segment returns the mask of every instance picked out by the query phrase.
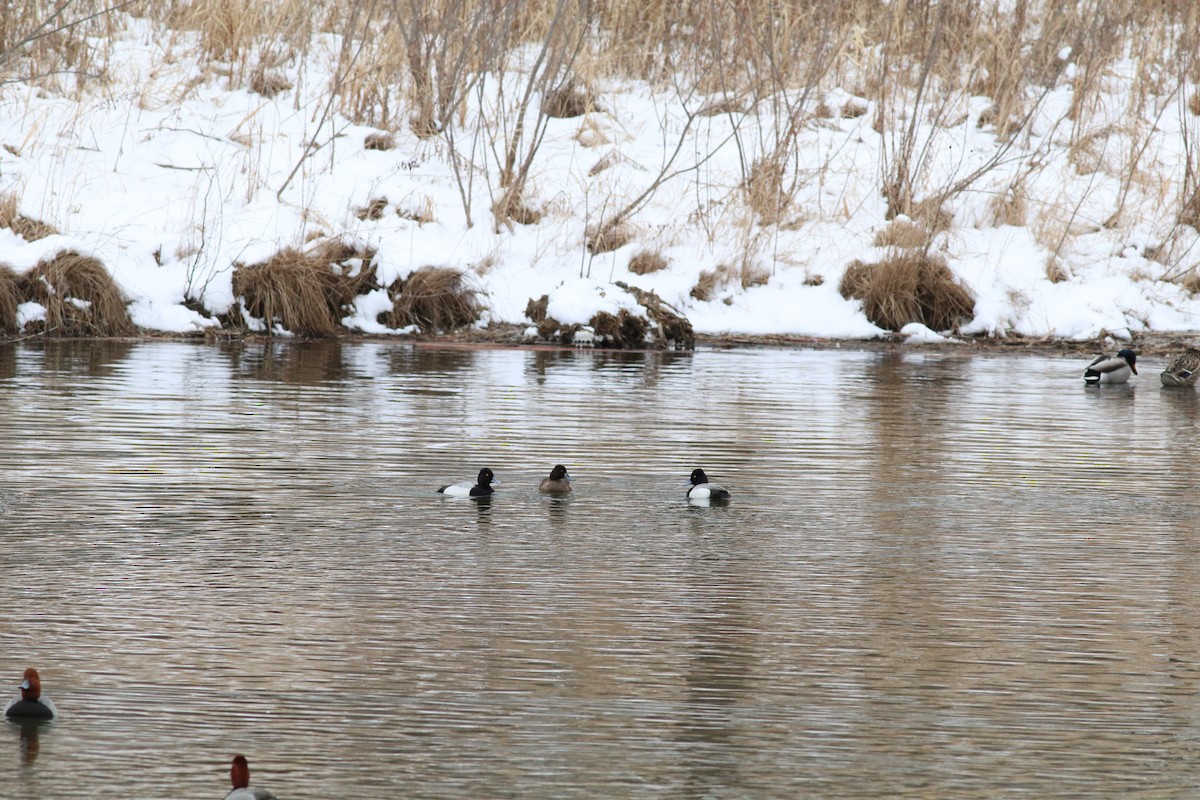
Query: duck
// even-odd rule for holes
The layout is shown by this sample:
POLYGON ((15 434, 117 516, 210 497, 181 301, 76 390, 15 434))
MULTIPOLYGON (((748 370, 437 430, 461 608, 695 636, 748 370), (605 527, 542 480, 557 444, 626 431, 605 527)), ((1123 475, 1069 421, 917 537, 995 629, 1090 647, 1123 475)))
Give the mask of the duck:
POLYGON ((250 773, 247 759, 239 754, 233 758, 230 774, 233 789, 225 796, 225 800, 276 800, 275 795, 265 789, 249 787, 250 773))
POLYGON ((1187 387, 1194 386, 1200 374, 1200 350, 1193 347, 1187 347, 1184 351, 1173 359, 1160 375, 1160 381, 1164 387, 1187 387))
POLYGON ((542 480, 539 485, 539 491, 543 493, 554 494, 564 494, 572 492, 571 477, 568 473, 567 468, 563 465, 559 464, 554 466, 548 477, 542 480))
POLYGON ((477 498, 490 496, 495 492, 491 485, 501 483, 490 468, 482 468, 478 474, 476 482, 465 481, 443 486, 436 491, 448 496, 477 498))
POLYGON ((24 672, 22 682, 20 686, 21 691, 19 696, 11 700, 6 706, 4 712, 5 717, 14 720, 48 720, 57 717, 57 709, 51 700, 47 697, 42 696, 39 672, 33 668, 27 668, 24 672))
POLYGON ((705 500, 720 501, 730 499, 731 493, 723 487, 714 483, 710 483, 703 469, 697 468, 692 471, 689 482, 683 485, 690 486, 687 493, 688 500, 705 500))
POLYGON ((1122 349, 1115 356, 1103 355, 1098 356, 1089 364, 1084 373, 1084 380, 1086 385, 1125 383, 1133 375, 1137 375, 1135 351, 1129 349, 1122 349))

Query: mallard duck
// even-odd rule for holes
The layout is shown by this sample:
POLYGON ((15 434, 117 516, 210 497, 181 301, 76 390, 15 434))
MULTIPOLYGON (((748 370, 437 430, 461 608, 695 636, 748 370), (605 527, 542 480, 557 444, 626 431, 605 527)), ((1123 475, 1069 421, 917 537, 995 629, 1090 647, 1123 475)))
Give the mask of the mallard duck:
POLYGON ((572 479, 564 465, 559 464, 554 466, 548 477, 542 480, 539 486, 539 491, 543 493, 552 494, 564 494, 573 492, 571 484, 572 479))
POLYGON ((443 486, 436 491, 448 496, 477 498, 491 496, 494 492, 493 483, 499 484, 491 468, 482 468, 478 474, 477 482, 464 481, 443 486))
POLYGON ((1189 387, 1194 386, 1200 374, 1200 350, 1193 347, 1187 347, 1184 351, 1173 359, 1160 375, 1162 385, 1168 387, 1189 387))
POLYGON ((1136 355, 1132 349, 1121 349, 1116 356, 1104 355, 1097 356, 1086 368, 1084 374, 1085 383, 1089 385, 1125 383, 1132 375, 1137 375, 1136 362, 1136 355))

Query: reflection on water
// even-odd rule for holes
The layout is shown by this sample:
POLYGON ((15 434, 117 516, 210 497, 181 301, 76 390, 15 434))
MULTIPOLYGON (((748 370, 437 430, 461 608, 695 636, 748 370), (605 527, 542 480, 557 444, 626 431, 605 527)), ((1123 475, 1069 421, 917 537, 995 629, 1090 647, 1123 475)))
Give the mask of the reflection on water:
POLYGON ((223 797, 231 754, 246 753, 258 783, 285 797, 883 797, 1112 796, 1191 797, 1200 778, 1200 613, 1195 391, 1160 389, 1152 362, 1133 386, 1084 388, 1074 359, 911 351, 625 353, 315 343, 38 343, 0 348, 0 442, 7 466, 0 493, 4 671, 14 687, 24 667, 37 665, 62 717, 36 730, 6 723, 0 783, 12 797, 223 797), (503 482, 490 500, 444 498, 434 491, 489 466, 503 482), (689 506, 683 484, 696 466, 734 493, 728 506, 689 506), (571 497, 542 497, 535 487, 555 463, 567 464, 576 484, 571 497))

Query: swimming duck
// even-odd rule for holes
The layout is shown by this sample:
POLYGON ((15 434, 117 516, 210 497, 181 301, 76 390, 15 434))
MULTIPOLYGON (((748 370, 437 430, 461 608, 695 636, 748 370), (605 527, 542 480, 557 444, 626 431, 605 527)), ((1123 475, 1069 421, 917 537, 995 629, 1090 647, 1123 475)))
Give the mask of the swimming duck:
POLYGON ((1089 385, 1125 383, 1131 375, 1137 375, 1136 362, 1136 355, 1132 349, 1123 349, 1115 356, 1101 355, 1096 357, 1085 370, 1084 377, 1085 383, 1089 385))
POLYGON ((696 468, 691 474, 689 483, 684 485, 690 485, 687 494, 688 500, 728 500, 731 496, 730 492, 722 486, 711 483, 702 469, 696 468))
POLYGON ((1189 387, 1194 385, 1200 375, 1200 350, 1193 347, 1187 347, 1184 352, 1174 358, 1160 375, 1160 380, 1163 386, 1170 387, 1189 387))
POLYGON ((11 700, 5 707, 4 713, 7 718, 19 720, 52 719, 57 716, 57 711, 52 701, 48 698, 41 695, 40 677, 36 669, 29 668, 24 671, 20 696, 11 700))
POLYGON ((562 494, 573 492, 571 484, 572 479, 564 465, 559 464, 554 466, 548 477, 542 480, 539 485, 539 491, 543 493, 562 494))
POLYGON ((249 787, 250 775, 247 759, 242 755, 236 755, 233 760, 230 772, 232 790, 226 795, 225 800, 276 800, 275 796, 265 789, 249 787))
POLYGON ((492 495, 494 491, 492 487, 493 482, 499 485, 500 481, 495 479, 493 471, 489 468, 482 468, 478 474, 477 481, 473 484, 469 481, 460 482, 443 486, 436 491, 448 496, 461 497, 484 497, 492 495))

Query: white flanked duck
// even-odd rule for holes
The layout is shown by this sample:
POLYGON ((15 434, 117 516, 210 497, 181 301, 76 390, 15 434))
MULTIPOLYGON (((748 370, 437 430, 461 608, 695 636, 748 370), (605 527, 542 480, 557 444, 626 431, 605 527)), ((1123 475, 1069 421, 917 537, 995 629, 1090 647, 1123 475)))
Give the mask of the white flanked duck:
POLYGON ((1187 347, 1184 352, 1174 358, 1160 375, 1160 381, 1164 387, 1189 387, 1194 386, 1200 374, 1200 350, 1193 347, 1187 347))
POLYGON ((1105 355, 1098 356, 1089 364, 1084 373, 1084 383, 1090 385, 1105 384, 1118 384, 1127 382, 1131 375, 1137 375, 1135 351, 1129 349, 1122 349, 1115 356, 1105 355))
POLYGON ((443 486, 436 491, 448 496, 479 498, 489 497, 495 492, 491 485, 500 483, 490 468, 482 468, 478 474, 476 482, 465 481, 443 486))
POLYGON ((691 473, 689 482, 684 485, 690 486, 687 493, 688 500, 692 500, 720 502, 728 501, 732 494, 726 489, 718 484, 710 483, 706 475, 702 469, 698 468, 691 473))

